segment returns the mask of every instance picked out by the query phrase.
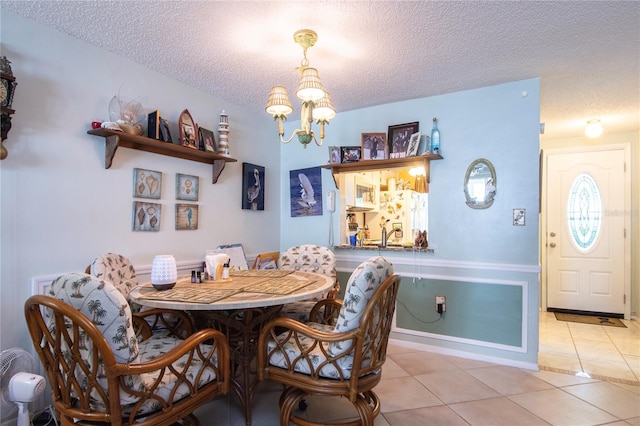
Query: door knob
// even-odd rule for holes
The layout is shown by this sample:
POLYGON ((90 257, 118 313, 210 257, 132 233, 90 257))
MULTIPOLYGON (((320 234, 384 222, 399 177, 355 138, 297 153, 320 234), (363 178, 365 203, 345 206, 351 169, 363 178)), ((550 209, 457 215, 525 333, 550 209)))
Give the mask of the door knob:
POLYGON ((556 244, 552 242, 551 244, 550 242, 550 247, 553 248, 557 247, 556 246, 556 244))
POLYGON ((556 233, 555 232, 551 232, 550 235, 551 237, 555 237, 556 235, 556 233))

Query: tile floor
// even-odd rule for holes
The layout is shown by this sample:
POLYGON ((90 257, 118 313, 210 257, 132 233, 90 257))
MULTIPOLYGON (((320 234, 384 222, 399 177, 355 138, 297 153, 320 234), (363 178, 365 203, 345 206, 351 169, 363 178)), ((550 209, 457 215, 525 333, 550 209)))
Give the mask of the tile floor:
MULTIPOLYGON (((635 322, 626 321, 627 329, 560 322, 552 314, 540 313, 540 357, 541 371, 532 371, 390 345, 381 383, 375 389, 382 402, 381 414, 376 418, 375 426, 450 425, 640 425, 640 326, 635 322)), ((235 397, 228 394, 195 411, 203 425, 243 426, 245 422, 235 397)), ((263 381, 259 386, 254 402, 253 426, 278 426, 278 399, 282 390, 281 384, 263 381)), ((339 398, 314 397, 307 400, 309 406, 304 415, 315 420, 329 421, 354 417, 352 406, 339 398)))
POLYGON ((554 314, 550 312, 541 312, 539 326, 540 339, 538 360, 540 368, 546 370, 581 375, 588 377, 636 385, 640 385, 640 324, 636 321, 622 320, 626 328, 575 323, 556 320, 554 314))

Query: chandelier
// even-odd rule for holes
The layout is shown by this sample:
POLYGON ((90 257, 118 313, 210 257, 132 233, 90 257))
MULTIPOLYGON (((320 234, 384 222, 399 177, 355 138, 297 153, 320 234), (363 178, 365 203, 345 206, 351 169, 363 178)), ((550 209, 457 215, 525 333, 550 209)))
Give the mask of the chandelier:
POLYGON ((335 117, 336 112, 329 94, 324 88, 320 79, 317 68, 308 67, 307 49, 315 44, 318 38, 314 31, 307 29, 303 29, 295 32, 293 37, 295 42, 303 48, 303 57, 300 67, 296 68, 300 71, 301 77, 295 95, 302 101, 301 114, 301 129, 296 129, 288 139, 284 139, 283 121, 293 110, 285 87, 281 85, 273 86, 270 92, 266 108, 266 112, 272 115, 274 119, 278 121, 278 132, 282 143, 289 143, 297 135, 299 141, 305 148, 313 140, 318 146, 322 145, 324 137, 324 126, 329 124, 329 120, 335 117), (314 119, 320 127, 320 143, 313 130, 312 126, 314 119))

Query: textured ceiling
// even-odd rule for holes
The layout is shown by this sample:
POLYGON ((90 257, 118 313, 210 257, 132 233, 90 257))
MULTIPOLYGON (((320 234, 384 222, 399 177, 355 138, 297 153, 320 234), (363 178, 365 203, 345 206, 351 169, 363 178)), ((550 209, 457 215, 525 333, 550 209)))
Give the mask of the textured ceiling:
POLYGON ((317 32, 320 40, 307 53, 311 65, 318 68, 339 112, 396 101, 435 95, 537 77, 541 77, 541 120, 546 125, 544 138, 581 137, 587 119, 600 118, 607 132, 638 131, 640 114, 640 1, 473 1, 130 1, 0 1, 0 7, 117 54, 223 99, 262 112, 271 86, 280 83, 293 90, 302 53, 291 37, 296 30, 307 27, 317 32))

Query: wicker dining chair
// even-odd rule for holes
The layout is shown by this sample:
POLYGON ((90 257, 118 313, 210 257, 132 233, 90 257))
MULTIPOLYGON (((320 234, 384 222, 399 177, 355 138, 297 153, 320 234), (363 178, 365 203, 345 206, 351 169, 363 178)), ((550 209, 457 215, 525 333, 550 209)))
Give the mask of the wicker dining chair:
POLYGON ((184 312, 166 309, 144 307, 130 300, 129 295, 132 289, 139 285, 134 266, 128 258, 120 254, 108 252, 95 258, 85 270, 86 273, 111 283, 126 299, 134 315, 140 318, 144 318, 149 327, 145 327, 141 322, 134 323, 136 334, 144 333, 144 338, 149 337, 151 331, 168 335, 174 335, 184 339, 193 332, 193 326, 189 317, 184 312))
POLYGON ((259 253, 256 257, 252 265, 251 269, 277 269, 277 262, 281 252, 278 251, 271 252, 259 253))
POLYGON ((262 329, 258 343, 257 368, 260 380, 269 379, 283 384, 285 388, 280 398, 280 425, 285 426, 291 422, 301 425, 327 424, 297 417, 293 411, 306 396, 311 395, 345 397, 354 405, 360 418, 358 422, 349 421, 350 425, 372 426, 380 410, 380 401, 373 389, 381 380, 382 367, 386 359, 386 353, 400 277, 394 274, 392 263, 382 257, 375 257, 358 266, 347 283, 344 302, 336 299, 321 300, 317 305, 330 304, 341 307, 334 325, 314 321, 322 321, 324 317, 318 314, 318 305, 312 310, 310 322, 306 324, 282 317, 272 320, 262 329))
POLYGON ((139 321, 132 315, 128 304, 123 295, 110 283, 86 274, 72 273, 60 276, 52 282, 49 294, 32 296, 25 302, 25 316, 33 344, 45 370, 51 388, 53 406, 62 425, 97 424, 111 425, 134 424, 140 426, 180 424, 200 425, 193 411, 213 398, 228 393, 230 381, 230 352, 226 337, 215 329, 202 329, 184 340, 174 337, 152 335, 139 342, 134 332, 132 322, 139 321))
POLYGON ((334 280, 334 284, 328 292, 312 299, 285 304, 280 312, 280 316, 291 318, 298 321, 305 322, 309 321, 309 315, 312 308, 319 300, 329 298, 335 298, 340 290, 340 286, 337 275, 336 266, 336 259, 335 255, 329 248, 317 245, 306 244, 292 247, 282 252, 278 260, 278 269, 289 270, 297 270, 317 273, 329 276, 334 280))

